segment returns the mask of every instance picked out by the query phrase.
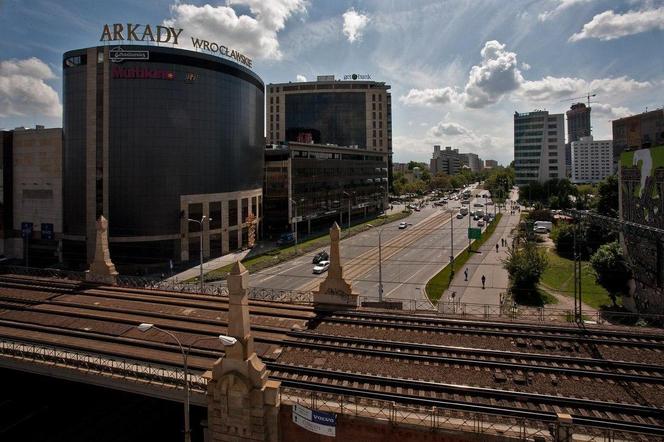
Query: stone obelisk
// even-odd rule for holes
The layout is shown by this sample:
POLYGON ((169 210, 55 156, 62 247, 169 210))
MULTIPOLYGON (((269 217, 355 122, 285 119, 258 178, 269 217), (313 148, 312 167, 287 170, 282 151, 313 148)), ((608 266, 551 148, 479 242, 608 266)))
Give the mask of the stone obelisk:
POLYGON ((101 215, 97 221, 94 259, 86 273, 86 280, 94 282, 98 282, 106 284, 116 285, 118 273, 114 265, 111 260, 108 242, 108 221, 101 215))
POLYGON ((320 285, 318 291, 314 293, 314 302, 317 307, 327 307, 336 308, 340 307, 351 308, 357 308, 359 304, 359 296, 353 293, 351 284, 346 281, 343 276, 343 268, 341 264, 340 253, 340 229, 336 221, 330 229, 330 264, 326 278, 320 285))

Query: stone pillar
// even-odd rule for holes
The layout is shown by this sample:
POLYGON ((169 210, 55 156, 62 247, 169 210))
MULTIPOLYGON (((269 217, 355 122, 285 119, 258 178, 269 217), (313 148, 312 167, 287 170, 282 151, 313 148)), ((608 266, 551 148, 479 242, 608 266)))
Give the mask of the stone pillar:
POLYGON ((96 224, 97 225, 95 246, 94 253, 94 258, 88 271, 86 271, 86 280, 108 284, 116 285, 118 273, 115 268, 110 258, 108 242, 108 221, 101 215, 96 224))
POLYGON ((343 276, 343 269, 340 258, 340 235, 341 231, 336 221, 330 229, 330 264, 327 275, 324 281, 320 284, 318 292, 314 292, 314 302, 316 306, 324 308, 329 307, 333 308, 344 307, 356 308, 359 304, 359 296, 353 292, 351 284, 346 281, 343 276))
POLYGON ((250 329, 247 289, 248 283, 248 272, 238 260, 234 266, 227 280, 229 291, 229 322, 227 334, 237 339, 237 343, 226 348, 225 357, 216 361, 211 372, 207 372, 204 376, 208 378, 208 388, 207 393, 209 442, 237 442, 254 441, 277 442, 279 438, 278 428, 279 396, 280 382, 269 380, 266 368, 254 351, 254 344, 250 329))
POLYGON ((557 413, 558 421, 556 427, 556 431, 555 442, 572 442, 573 438, 573 419, 570 414, 561 413, 557 413))

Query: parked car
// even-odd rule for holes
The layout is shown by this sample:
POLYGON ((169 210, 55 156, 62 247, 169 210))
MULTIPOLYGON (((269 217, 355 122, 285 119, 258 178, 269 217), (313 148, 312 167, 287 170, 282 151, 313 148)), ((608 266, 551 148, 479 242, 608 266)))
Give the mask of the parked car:
POLYGON ((534 224, 534 231, 538 233, 547 233, 551 231, 552 227, 552 222, 548 221, 536 221, 534 224), (544 230, 544 232, 538 232, 537 229, 544 230))
POLYGON ((330 265, 330 261, 320 261, 315 267, 314 265, 313 272, 315 274, 319 274, 323 273, 328 270, 330 265))
POLYGON ((476 203, 475 202, 474 207, 480 207, 480 208, 484 206, 482 203, 476 203))
POLYGON ((329 260, 329 256, 327 252, 325 251, 321 251, 314 256, 312 262, 314 264, 318 264, 322 261, 327 261, 329 260))
POLYGON ((420 212, 420 208, 416 206, 414 209, 416 212, 420 212))
POLYGON ((484 215, 483 219, 485 222, 489 222, 491 219, 492 218, 491 215, 487 214, 485 215, 484 215))
POLYGON ((398 227, 400 229, 406 229, 407 227, 407 223, 405 222, 401 222, 398 227))
POLYGON ((280 246, 290 245, 295 243, 295 234, 292 232, 288 232, 280 235, 279 239, 277 241, 277 245, 280 246))
POLYGON ((463 219, 464 217, 464 215, 462 213, 458 213, 456 217, 458 219, 463 219))
POLYGON ((477 223, 478 228, 479 227, 483 227, 485 225, 484 221, 480 219, 477 223))
POLYGON ((549 230, 544 227, 540 226, 536 226, 538 227, 534 227, 533 231, 536 233, 541 234, 545 234, 549 232, 549 230))
POLYGON ((480 220, 480 217, 477 213, 473 215, 473 220, 477 221, 480 220))

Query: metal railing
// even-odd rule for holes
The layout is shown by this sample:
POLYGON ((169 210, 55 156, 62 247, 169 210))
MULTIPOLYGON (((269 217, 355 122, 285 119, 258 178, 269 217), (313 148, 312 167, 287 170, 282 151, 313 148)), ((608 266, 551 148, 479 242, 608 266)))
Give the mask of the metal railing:
MULTIPOLYGON (((415 299, 397 298, 389 297, 382 300, 388 303, 401 303, 401 310, 408 311, 421 311, 436 312, 436 307, 427 299, 415 299)), ((360 303, 378 303, 380 299, 376 296, 360 296, 360 303)))
MULTIPOLYGON (((538 419, 508 416, 486 412, 462 411, 439 407, 427 407, 376 399, 370 399, 356 396, 330 393, 282 386, 280 393, 281 403, 288 405, 298 404, 308 408, 346 416, 372 419, 388 422, 392 425, 405 425, 419 427, 428 431, 435 430, 460 431, 469 433, 498 435, 519 440, 537 440, 550 441, 555 440, 560 429, 555 413, 546 419, 538 419)), ((634 441, 651 441, 657 438, 652 434, 635 431, 619 430, 583 423, 572 428, 575 440, 599 442, 634 441)))
MULTIPOLYGON (((125 358, 114 357, 100 354, 17 340, 2 338, 0 342, 0 358, 9 357, 13 359, 27 362, 73 369, 80 372, 96 375, 108 376, 132 382, 180 389, 184 387, 184 373, 182 369, 176 369, 169 366, 125 358)), ((204 394, 207 389, 207 380, 201 376, 189 373, 190 389, 204 394)))

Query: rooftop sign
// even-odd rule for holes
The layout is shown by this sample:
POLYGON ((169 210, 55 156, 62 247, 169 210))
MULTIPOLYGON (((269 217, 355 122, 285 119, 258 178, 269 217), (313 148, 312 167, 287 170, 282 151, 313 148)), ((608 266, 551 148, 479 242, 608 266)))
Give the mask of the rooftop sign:
MULTIPOLYGON (((183 29, 159 25, 155 26, 129 23, 125 24, 121 23, 111 24, 104 25, 100 39, 101 42, 128 41, 164 43, 178 45, 183 29)), ((252 69, 252 59, 236 50, 228 48, 222 44, 191 37, 192 46, 197 49, 231 58, 237 62, 246 66, 252 69)), ((144 59, 139 56, 130 57, 132 51, 125 51, 120 57, 116 57, 115 61, 144 59)))

